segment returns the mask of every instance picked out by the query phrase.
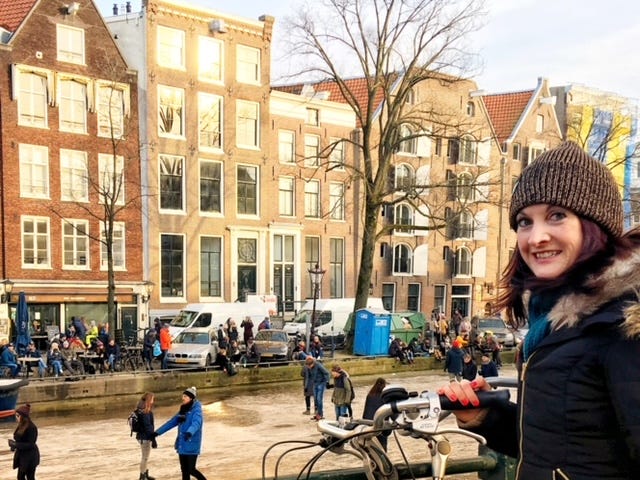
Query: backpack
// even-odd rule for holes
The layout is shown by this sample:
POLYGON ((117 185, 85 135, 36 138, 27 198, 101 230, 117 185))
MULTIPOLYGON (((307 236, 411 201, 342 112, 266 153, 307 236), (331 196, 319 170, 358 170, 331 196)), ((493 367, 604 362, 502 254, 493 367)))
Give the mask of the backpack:
POLYGON ((140 418, 140 412, 136 409, 130 413, 127 421, 130 427, 130 437, 134 433, 138 433, 142 432, 142 421, 140 418))

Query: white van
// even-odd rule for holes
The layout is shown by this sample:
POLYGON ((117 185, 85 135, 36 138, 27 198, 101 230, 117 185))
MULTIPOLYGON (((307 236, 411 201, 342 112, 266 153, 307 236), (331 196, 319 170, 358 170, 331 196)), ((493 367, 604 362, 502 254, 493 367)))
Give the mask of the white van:
MULTIPOLYGON (((338 348, 344 346, 345 336, 345 328, 349 315, 354 311, 355 298, 332 298, 328 299, 316 299, 316 317, 318 325, 316 327, 316 334, 320 336, 325 347, 332 344, 338 348)), ((284 329, 290 336, 299 335, 303 337, 306 335, 306 327, 307 317, 311 322, 311 318, 313 311, 313 300, 308 300, 301 308, 292 320, 284 324, 284 329)), ((389 313, 383 307, 382 298, 369 297, 365 308, 385 313, 389 313)))
POLYGON ((186 305, 169 324, 171 337, 174 338, 182 331, 187 328, 196 327, 202 327, 217 328, 220 324, 224 324, 229 317, 235 320, 241 339, 243 331, 240 327, 242 320, 250 316, 254 325, 254 335, 257 331, 257 327, 264 318, 269 316, 269 305, 259 302, 236 302, 232 303, 199 303, 186 305))

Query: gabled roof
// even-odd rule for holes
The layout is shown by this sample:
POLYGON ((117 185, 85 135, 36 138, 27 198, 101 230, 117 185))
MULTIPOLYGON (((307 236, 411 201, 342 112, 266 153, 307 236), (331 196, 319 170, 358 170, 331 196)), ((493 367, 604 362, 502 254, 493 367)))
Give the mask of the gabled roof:
POLYGON ((493 126, 499 144, 501 144, 511 137, 536 90, 528 90, 526 91, 485 95, 483 98, 489 118, 493 126))
POLYGON ((19 27, 38 0, 0 0, 0 26, 10 32, 15 32, 18 27, 19 27))

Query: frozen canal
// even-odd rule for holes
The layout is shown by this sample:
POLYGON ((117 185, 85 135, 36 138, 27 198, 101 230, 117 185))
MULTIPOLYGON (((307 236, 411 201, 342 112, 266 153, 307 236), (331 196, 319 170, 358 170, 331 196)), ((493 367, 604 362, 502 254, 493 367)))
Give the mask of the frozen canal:
MULTIPOLYGON (((203 450, 198 462, 198 469, 210 480, 218 479, 233 480, 256 479, 262 477, 261 465, 263 454, 273 443, 291 440, 316 441, 320 439, 315 423, 303 414, 304 402, 301 383, 243 391, 226 399, 222 395, 200 392, 199 397, 203 404, 205 418, 203 450)), ((38 480, 73 480, 78 479, 117 480, 138 479, 139 445, 130 435, 126 419, 134 405, 123 405, 113 401, 111 413, 79 412, 75 415, 40 417, 36 405, 32 410, 32 417, 39 428, 39 445, 41 453, 41 464, 37 471, 38 480)), ((177 455, 173 448, 175 429, 158 438, 158 449, 152 450, 149 468, 150 474, 160 480, 176 480, 181 478, 177 455)), ((409 371, 386 377, 390 383, 399 384, 411 391, 432 390, 447 380, 444 373, 409 371)), ((7 439, 11 437, 15 424, 0 424, 0 480, 15 478, 15 471, 11 470, 12 454, 7 447, 7 439)), ((279 474, 297 474, 301 468, 320 448, 314 448, 286 456, 279 466, 279 474)), ((325 470, 338 467, 354 468, 357 462, 352 456, 328 453, 320 461, 314 471, 325 470)), ((425 442, 405 437, 398 437, 410 461, 424 461, 428 459, 425 442)), ((356 394, 353 407, 355 417, 361 416, 366 394, 376 377, 353 378, 356 394)), ((176 391, 174 401, 163 400, 155 409, 156 428, 177 411, 182 391, 176 391)), ((462 458, 476 455, 477 448, 473 441, 451 436, 453 448, 451 458, 462 458)), ((283 446, 274 449, 267 462, 266 477, 273 477, 276 458, 287 448, 283 446)), ((389 442, 389 453, 395 462, 400 462, 402 458, 398 447, 391 436, 389 442)), ((325 394, 325 416, 332 419, 333 413, 329 390, 325 394)), ((515 376, 515 370, 506 365, 500 375, 515 376)), ((459 475, 446 478, 471 479, 476 475, 459 475)))

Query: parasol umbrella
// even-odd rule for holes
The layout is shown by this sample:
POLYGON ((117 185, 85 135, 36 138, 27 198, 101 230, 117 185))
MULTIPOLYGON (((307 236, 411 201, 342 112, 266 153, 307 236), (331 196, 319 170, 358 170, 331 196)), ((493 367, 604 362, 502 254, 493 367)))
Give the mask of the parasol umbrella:
POLYGON ((19 355, 24 355, 31 340, 29 332, 29 318, 25 292, 20 291, 16 311, 16 324, 17 330, 16 345, 16 349, 19 355))

